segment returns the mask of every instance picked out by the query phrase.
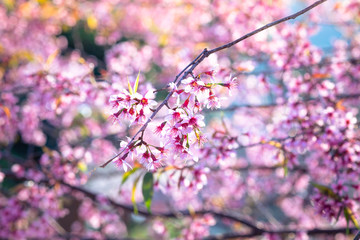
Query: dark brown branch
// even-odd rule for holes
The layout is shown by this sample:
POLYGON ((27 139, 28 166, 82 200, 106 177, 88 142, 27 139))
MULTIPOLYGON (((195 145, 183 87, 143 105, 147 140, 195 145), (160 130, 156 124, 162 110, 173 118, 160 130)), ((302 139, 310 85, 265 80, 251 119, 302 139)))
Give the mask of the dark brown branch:
MULTIPOLYGON (((264 234, 275 234, 282 235, 295 234, 304 233, 311 236, 320 235, 334 235, 340 233, 346 234, 347 233, 347 228, 322 229, 314 228, 315 229, 303 230, 280 230, 276 231, 260 229, 260 231, 254 231, 250 233, 243 234, 239 233, 230 233, 207 237, 206 240, 210 240, 231 239, 240 239, 244 238, 245 239, 247 238, 260 236, 264 234)), ((349 233, 355 233, 358 229, 353 227, 348 229, 349 233)), ((355 238, 354 240, 359 240, 355 238)))
MULTIPOLYGON (((45 238, 36 238, 36 240, 42 240, 57 239, 70 240, 74 239, 81 240, 96 240, 99 238, 92 237, 76 234, 70 233, 72 234, 69 233, 65 234, 59 234, 52 236, 52 238, 47 237, 45 238)), ((146 240, 143 238, 136 238, 124 237, 126 238, 120 237, 104 237, 102 236, 101 240, 146 240)))
MULTIPOLYGON (((214 53, 230 47, 258 33, 271 27, 281 23, 297 17, 309 11, 327 0, 320 0, 302 10, 296 13, 268 24, 249 33, 240 38, 236 39, 236 40, 222 46, 213 49, 208 51, 206 48, 187 66, 176 76, 173 82, 178 86, 189 74, 193 72, 193 71, 203 60, 209 56, 214 53)), ((124 148, 120 152, 100 166, 100 167, 104 168, 111 162, 122 154, 133 142, 137 136, 145 131, 148 125, 157 114, 161 110, 163 106, 165 106, 174 92, 174 90, 172 90, 163 101, 156 109, 148 119, 142 126, 135 134, 124 148)))
MULTIPOLYGON (((138 213, 143 216, 150 217, 158 217, 175 218, 179 218, 185 216, 202 215, 207 214, 211 214, 215 216, 228 219, 242 224, 249 227, 250 228, 255 230, 259 230, 253 223, 246 219, 237 217, 219 212, 211 210, 202 210, 191 213, 188 211, 180 211, 175 213, 169 212, 171 213, 149 213, 146 209, 142 208, 138 208, 138 213)), ((72 190, 77 191, 82 193, 94 201, 97 201, 96 194, 82 188, 75 186, 62 182, 60 183, 68 187, 72 190)), ((134 212, 133 206, 130 206, 118 203, 108 198, 108 201, 113 207, 122 209, 127 211, 134 212)))
MULTIPOLYGON (((229 168, 232 170, 241 172, 256 171, 275 171, 276 169, 283 168, 283 166, 279 165, 272 166, 258 165, 247 165, 249 166, 229 168)), ((291 167, 291 171, 307 172, 308 170, 306 167, 302 166, 296 166, 292 168, 291 167)), ((213 170, 212 168, 211 170, 213 170)))
POLYGON ((286 21, 297 18, 299 16, 307 12, 326 1, 328 0, 320 0, 302 10, 296 13, 278 20, 268 24, 249 33, 239 38, 234 41, 214 49, 208 51, 208 55, 220 51, 224 49, 229 48, 238 43, 254 35, 271 27, 279 24, 286 21))
MULTIPOLYGON (((216 236, 212 236, 206 239, 225 239, 244 238, 251 237, 260 236, 266 233, 281 234, 294 234, 303 232, 309 235, 317 235, 321 234, 332 235, 338 233, 346 233, 346 228, 322 229, 312 229, 304 230, 298 229, 270 230, 259 226, 260 224, 249 220, 245 218, 238 217, 229 213, 220 212, 215 210, 200 210, 192 212, 186 210, 184 211, 164 213, 149 213, 145 208, 139 208, 138 213, 143 216, 151 218, 157 217, 170 218, 176 218, 194 216, 202 216, 206 214, 210 214, 216 217, 221 218, 227 219, 241 224, 248 227, 250 229, 250 233, 229 233, 216 236)), ((78 186, 74 186, 65 182, 61 180, 54 180, 58 183, 69 188, 70 190, 82 193, 93 201, 97 203, 97 194, 82 188, 78 186)), ((121 204, 109 198, 106 198, 107 201, 112 207, 121 209, 130 212, 134 211, 133 207, 123 204, 121 204)), ((11 172, 4 172, 7 179, 8 178, 12 178, 21 181, 34 180, 22 177, 18 177, 11 172)), ((39 182, 51 186, 52 186, 50 179, 44 179, 39 182)), ((349 228, 350 232, 355 232, 357 228, 349 228)))
MULTIPOLYGON (((240 72, 234 75, 234 77, 236 77, 242 75, 267 75, 271 74, 282 73, 285 71, 293 71, 298 70, 296 71, 306 70, 311 67, 321 67, 328 66, 332 64, 336 64, 349 63, 353 65, 359 64, 360 63, 360 59, 353 58, 349 58, 341 61, 334 61, 334 62, 326 60, 317 63, 305 65, 301 65, 300 67, 296 67, 287 69, 281 69, 269 70, 271 69, 265 70, 258 70, 246 72, 240 72)), ((351 50, 350 47, 349 50, 351 50)))
MULTIPOLYGON (((287 102, 281 103, 282 104, 271 102, 273 103, 261 104, 247 104, 237 105, 222 109, 214 109, 210 111, 234 111, 241 108, 270 108, 274 107, 283 106, 287 104, 287 102)), ((336 95, 336 99, 343 99, 345 100, 349 99, 353 99, 360 98, 360 93, 355 93, 351 94, 340 94, 336 95)), ((295 103, 298 104, 307 102, 318 101, 321 99, 319 98, 309 98, 295 103)), ((203 110, 206 111, 208 110, 203 110)))
MULTIPOLYGON (((139 208, 138 211, 139 214, 148 217, 157 217, 178 218, 184 216, 192 216, 193 214, 198 215, 211 214, 215 216, 228 219, 237 222, 241 223, 253 229, 259 229, 255 225, 248 220, 219 212, 210 210, 201 210, 194 213, 187 211, 181 211, 174 213, 149 213, 145 208, 139 208)), ((79 192, 83 194, 95 202, 97 201, 97 194, 80 187, 69 184, 61 180, 53 180, 62 185, 67 187, 73 191, 79 192)), ((126 211, 134 212, 133 206, 131 206, 119 203, 109 198, 106 198, 110 205, 116 208, 119 208, 126 211)), ((6 177, 6 178, 10 178, 15 179, 19 181, 34 181, 33 179, 29 179, 24 177, 18 177, 11 172, 4 172, 6 177)), ((38 182, 50 186, 52 185, 50 179, 45 179, 38 182)))

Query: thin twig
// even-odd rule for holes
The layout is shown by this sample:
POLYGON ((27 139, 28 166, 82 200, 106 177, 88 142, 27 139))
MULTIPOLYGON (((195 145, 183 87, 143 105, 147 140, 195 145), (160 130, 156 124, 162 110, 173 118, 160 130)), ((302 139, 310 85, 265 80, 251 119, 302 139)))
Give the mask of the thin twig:
MULTIPOLYGON (((318 235, 327 235, 334 236, 335 234, 342 233, 346 235, 347 231, 353 232, 357 230, 358 229, 354 227, 352 228, 345 228, 323 229, 319 229, 317 228, 306 230, 291 229, 287 230, 276 230, 278 231, 266 230, 262 229, 259 231, 254 231, 250 233, 228 233, 215 236, 211 236, 204 239, 209 240, 231 239, 239 239, 243 238, 245 239, 253 237, 260 236, 266 233, 271 234, 282 235, 297 234, 304 233, 311 236, 318 235)), ((353 239, 356 240, 360 240, 358 239, 353 239)))
MULTIPOLYGON (((226 111, 224 112, 234 111, 241 108, 269 108, 274 107, 283 106, 287 104, 287 102, 280 103, 276 103, 272 102, 273 103, 261 104, 244 104, 231 106, 227 108, 219 109, 214 109, 210 111, 226 111)), ((358 98, 360 97, 360 93, 355 93, 351 94, 340 94, 336 95, 336 99, 351 99, 358 98)), ((297 102, 294 102, 294 104, 304 103, 307 102, 318 101, 321 99, 319 98, 308 98, 310 99, 305 99, 301 101, 297 102)), ((203 110, 206 111, 208 110, 203 110)))
POLYGON ((300 11, 296 13, 278 20, 268 24, 249 33, 239 38, 234 41, 224 45, 216 48, 209 51, 208 52, 209 55, 216 52, 220 51, 224 49, 229 48, 238 43, 258 33, 271 27, 286 21, 297 18, 299 16, 307 12, 326 1, 328 0, 320 0, 300 11))
POLYGON ((334 64, 342 64, 349 63, 353 65, 359 64, 360 63, 360 59, 354 58, 348 58, 343 60, 337 61, 329 61, 328 59, 324 59, 323 61, 316 63, 312 64, 302 65, 301 66, 288 69, 269 69, 257 70, 245 72, 240 72, 234 75, 234 77, 237 77, 243 75, 268 75, 272 74, 281 73, 285 71, 299 71, 308 69, 310 67, 323 67, 328 66, 334 64))

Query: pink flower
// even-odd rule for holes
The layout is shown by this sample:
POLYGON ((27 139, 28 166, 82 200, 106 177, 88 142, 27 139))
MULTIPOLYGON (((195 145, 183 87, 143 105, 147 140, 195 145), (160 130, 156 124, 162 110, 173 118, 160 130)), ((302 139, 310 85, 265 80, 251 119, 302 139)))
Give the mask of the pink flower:
POLYGON ((125 95, 123 94, 119 94, 117 95, 111 95, 109 101, 112 106, 112 107, 116 109, 122 105, 122 101, 125 99, 125 95))
POLYGON ((184 114, 182 113, 181 109, 177 108, 176 110, 172 110, 170 109, 168 113, 170 114, 165 117, 165 120, 169 121, 173 121, 171 122, 175 123, 177 122, 180 121, 184 114))
POLYGON ((139 161, 141 164, 147 166, 147 164, 151 161, 150 157, 151 159, 151 156, 148 150, 146 151, 142 154, 142 155, 141 159, 139 161))
POLYGON ((164 166, 164 162, 163 164, 161 157, 160 159, 160 155, 158 156, 153 155, 155 154, 151 154, 151 159, 147 165, 146 166, 146 167, 148 171, 152 170, 153 171, 164 166))
POLYGON ((231 75, 230 74, 228 82, 224 84, 223 85, 223 86, 228 88, 229 92, 230 97, 232 94, 232 90, 233 90, 238 86, 238 82, 236 77, 234 78, 233 79, 231 75))
POLYGON ((209 95, 207 101, 207 108, 211 108, 212 109, 216 108, 220 108, 221 104, 220 106, 219 98, 215 96, 213 92, 211 91, 210 90, 209 95))
POLYGON ((117 123, 115 122, 120 122, 120 117, 119 119, 120 114, 124 111, 120 110, 117 112, 112 114, 109 118, 109 119, 112 123, 113 124, 117 123))
POLYGON ((133 96, 134 100, 138 101, 136 102, 138 111, 143 110, 145 114, 149 114, 151 112, 151 108, 157 105, 156 101, 152 100, 155 97, 152 90, 149 90, 143 97, 140 93, 135 93, 133 96))
POLYGON ((133 123, 140 124, 145 122, 146 118, 146 117, 144 113, 143 109, 141 109, 138 114, 137 114, 135 119, 133 123))
POLYGON ((190 116, 188 119, 188 121, 189 125, 193 127, 194 128, 204 127, 205 125, 204 120, 203 122, 204 116, 202 115, 197 114, 197 115, 190 116))
POLYGON ((160 135, 161 134, 163 130, 165 125, 166 125, 166 122, 164 122, 160 125, 156 126, 155 131, 154 129, 154 133, 157 135, 160 135))
POLYGON ((123 171, 126 172, 127 172, 128 168, 132 169, 131 165, 127 162, 126 163, 125 159, 127 156, 127 154, 126 154, 122 157, 118 157, 118 159, 114 161, 114 162, 118 168, 125 170, 123 171))
POLYGON ((182 83, 187 86, 185 86, 185 91, 186 93, 197 94, 200 92, 205 85, 203 81, 190 77, 188 78, 183 80, 182 83))

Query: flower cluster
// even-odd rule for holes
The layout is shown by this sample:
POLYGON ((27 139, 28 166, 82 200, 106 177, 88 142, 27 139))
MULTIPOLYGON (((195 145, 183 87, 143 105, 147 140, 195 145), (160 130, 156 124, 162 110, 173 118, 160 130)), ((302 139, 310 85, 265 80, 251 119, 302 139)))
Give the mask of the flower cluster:
MULTIPOLYGON (((230 90, 234 89, 237 85, 236 78, 230 77, 225 83, 218 83, 214 81, 216 76, 215 71, 208 71, 202 73, 195 77, 189 77, 183 80, 178 88, 175 83, 170 84, 170 90, 172 94, 172 99, 167 103, 168 111, 164 117, 164 121, 159 124, 153 124, 153 133, 165 144, 161 144, 154 145, 147 142, 141 137, 137 140, 130 143, 122 142, 121 145, 125 151, 117 159, 115 163, 126 171, 131 166, 126 160, 129 156, 132 160, 136 159, 149 170, 154 170, 166 164, 173 164, 182 165, 189 161, 198 162, 197 152, 203 145, 206 140, 201 131, 205 124, 203 115, 201 114, 204 108, 220 108, 220 98, 217 93, 217 87, 224 87, 230 90), (171 155, 167 154, 171 149, 171 155)), ((116 112, 112 114, 112 119, 117 120, 125 118, 129 119, 131 123, 143 123, 152 110, 150 107, 157 103, 153 100, 153 93, 149 90, 144 97, 138 93, 130 93, 125 90, 120 94, 110 96, 110 103, 116 112)))
POLYGON ((132 123, 139 124, 144 123, 147 118, 151 112, 153 106, 157 105, 156 104, 152 90, 149 90, 144 96, 136 92, 134 94, 132 90, 130 94, 127 90, 123 90, 123 93, 111 96, 109 101, 113 108, 116 112, 112 115, 113 122, 118 121, 121 119, 129 119, 132 123))

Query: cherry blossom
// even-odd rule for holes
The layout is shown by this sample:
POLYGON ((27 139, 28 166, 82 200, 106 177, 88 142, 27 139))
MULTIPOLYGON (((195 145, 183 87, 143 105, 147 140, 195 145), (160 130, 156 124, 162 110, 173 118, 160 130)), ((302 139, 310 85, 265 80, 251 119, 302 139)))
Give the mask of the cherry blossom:
POLYGON ((352 238, 359 226, 360 188, 359 90, 360 64, 359 0, 287 1, 273 0, 245 1, 163 0, 37 1, 7 1, 0 3, 0 225, 0 239, 105 239, 109 238, 210 239, 248 238, 255 239, 305 239, 352 238), (267 29, 253 33, 263 25, 267 29), (302 9, 299 15, 289 15, 302 9))

